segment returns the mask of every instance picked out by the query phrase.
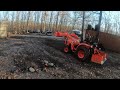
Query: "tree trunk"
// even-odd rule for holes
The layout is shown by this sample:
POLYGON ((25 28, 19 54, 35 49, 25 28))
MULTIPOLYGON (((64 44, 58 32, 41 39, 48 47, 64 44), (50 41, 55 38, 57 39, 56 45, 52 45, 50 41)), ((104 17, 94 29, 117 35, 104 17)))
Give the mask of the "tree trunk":
POLYGON ((52 25, 53 13, 53 11, 51 11, 50 19, 49 24, 49 29, 51 32, 52 25))
POLYGON ((28 15, 27 22, 27 32, 28 34, 29 27, 29 23, 31 11, 28 11, 28 15))
POLYGON ((102 17, 102 11, 100 11, 99 19, 98 28, 96 36, 96 40, 98 40, 98 38, 100 30, 101 23, 102 17))
POLYGON ((59 11, 58 10, 57 15, 56 19, 57 17, 56 22, 56 31, 58 28, 58 21, 59 15, 59 11))
POLYGON ((82 42, 85 38, 84 27, 85 15, 85 11, 83 11, 82 24, 82 35, 81 40, 82 42))

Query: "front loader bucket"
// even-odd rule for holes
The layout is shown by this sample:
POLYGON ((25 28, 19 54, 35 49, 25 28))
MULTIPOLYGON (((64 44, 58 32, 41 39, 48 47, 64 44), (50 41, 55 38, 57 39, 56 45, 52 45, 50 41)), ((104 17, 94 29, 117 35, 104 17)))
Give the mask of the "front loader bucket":
POLYGON ((107 54, 101 51, 102 52, 96 53, 98 54, 93 54, 91 60, 92 62, 97 63, 103 65, 101 64, 105 64, 104 63, 107 59, 107 54))
POLYGON ((61 35, 62 37, 61 32, 56 32, 55 31, 54 36, 59 37, 61 37, 61 35))
POLYGON ((56 32, 55 31, 54 36, 59 37, 63 37, 69 34, 66 32, 56 32))

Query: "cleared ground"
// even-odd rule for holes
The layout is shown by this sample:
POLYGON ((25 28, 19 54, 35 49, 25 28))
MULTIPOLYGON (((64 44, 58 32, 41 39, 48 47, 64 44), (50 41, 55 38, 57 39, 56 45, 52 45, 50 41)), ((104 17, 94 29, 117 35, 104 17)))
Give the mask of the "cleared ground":
POLYGON ((103 66, 98 65, 93 63, 83 63, 76 59, 73 54, 65 54, 62 50, 63 45, 62 38, 60 38, 57 40, 53 37, 50 36, 51 39, 47 39, 49 38, 45 36, 35 35, 23 35, 21 36, 16 36, 6 39, 0 39, 0 78, 7 79, 5 78, 12 79, 10 78, 15 79, 116 79, 120 78, 120 54, 111 52, 107 52, 109 56, 108 60, 107 60, 103 66), (54 66, 52 67, 47 66, 47 67, 42 63, 45 61, 47 61, 54 64, 54 66), (33 73, 29 71, 29 68, 32 67, 36 70, 33 73))

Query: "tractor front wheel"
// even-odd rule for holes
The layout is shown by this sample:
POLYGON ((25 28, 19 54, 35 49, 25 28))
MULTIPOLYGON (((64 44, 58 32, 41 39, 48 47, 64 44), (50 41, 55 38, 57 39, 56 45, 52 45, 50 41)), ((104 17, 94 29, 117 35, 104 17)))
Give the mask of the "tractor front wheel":
POLYGON ((67 53, 69 52, 69 50, 68 46, 65 46, 64 48, 64 52, 67 53))
POLYGON ((66 53, 70 52, 68 53, 72 53, 71 46, 70 45, 68 46, 69 45, 64 45, 64 52, 66 53))

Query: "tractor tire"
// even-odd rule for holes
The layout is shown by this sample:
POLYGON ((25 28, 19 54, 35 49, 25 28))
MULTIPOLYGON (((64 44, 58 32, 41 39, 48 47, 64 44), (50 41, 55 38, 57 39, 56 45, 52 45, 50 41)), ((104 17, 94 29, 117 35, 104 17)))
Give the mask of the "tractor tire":
POLYGON ((64 45, 64 52, 66 53, 70 53, 71 51, 71 47, 66 45, 64 45))
POLYGON ((90 61, 89 58, 90 54, 90 50, 85 47, 82 46, 78 47, 78 48, 75 53, 75 54, 79 60, 83 62, 87 62, 90 61))
POLYGON ((69 52, 69 50, 68 46, 64 46, 64 52, 67 53, 69 52))
POLYGON ((66 45, 67 43, 67 39, 65 39, 64 42, 64 52, 67 53, 71 53, 72 52, 71 47, 71 45, 66 45), (66 43, 65 44, 65 42, 66 42, 66 43))

